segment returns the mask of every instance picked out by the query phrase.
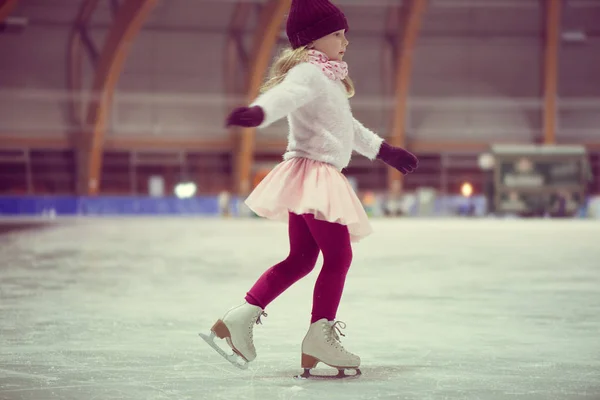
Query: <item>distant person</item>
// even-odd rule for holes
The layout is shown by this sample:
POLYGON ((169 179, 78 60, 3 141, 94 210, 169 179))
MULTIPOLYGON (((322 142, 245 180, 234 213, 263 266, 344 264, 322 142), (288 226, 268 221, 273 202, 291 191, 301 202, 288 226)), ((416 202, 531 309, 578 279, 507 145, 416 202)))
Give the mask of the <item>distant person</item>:
MULTIPOLYGON (((244 303, 228 311, 211 329, 209 344, 215 346, 214 337, 225 338, 244 366, 257 357, 253 341, 253 326, 260 321, 266 307, 293 284, 311 272, 315 266, 319 252, 323 253, 324 263, 314 289, 311 323, 302 344, 302 366, 305 377, 319 361, 340 370, 340 377, 346 368, 359 372, 360 358, 341 347, 339 335, 346 324, 335 320, 352 257, 351 242, 356 242, 372 232, 368 217, 355 192, 341 171, 348 165, 353 150, 372 160, 378 159, 406 174, 416 169, 419 160, 405 149, 391 146, 353 117, 348 99, 354 95, 354 86, 348 75, 348 66, 342 60, 349 44, 346 35, 348 25, 344 14, 328 0, 293 0, 287 23, 287 34, 291 47, 283 51, 275 62, 259 97, 248 107, 235 108, 227 119, 227 125, 263 128, 286 116, 289 124, 288 146, 282 161, 263 179, 246 200, 246 204, 259 216, 289 222, 290 253, 286 259, 268 269, 247 293, 244 303)), ((221 352, 230 361, 235 364, 235 360, 221 352)))

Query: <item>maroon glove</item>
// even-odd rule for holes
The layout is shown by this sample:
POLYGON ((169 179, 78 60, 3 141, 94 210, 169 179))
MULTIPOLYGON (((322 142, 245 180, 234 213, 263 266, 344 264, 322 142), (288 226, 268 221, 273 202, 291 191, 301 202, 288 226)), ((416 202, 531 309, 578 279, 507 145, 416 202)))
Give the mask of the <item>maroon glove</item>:
POLYGON ((377 158, 405 174, 413 172, 417 168, 418 162, 417 157, 411 153, 399 147, 394 147, 383 141, 380 149, 377 158))
POLYGON ((246 127, 255 127, 260 125, 264 120, 265 115, 263 109, 257 105, 252 107, 239 107, 234 109, 229 115, 226 121, 226 128, 232 125, 246 127))

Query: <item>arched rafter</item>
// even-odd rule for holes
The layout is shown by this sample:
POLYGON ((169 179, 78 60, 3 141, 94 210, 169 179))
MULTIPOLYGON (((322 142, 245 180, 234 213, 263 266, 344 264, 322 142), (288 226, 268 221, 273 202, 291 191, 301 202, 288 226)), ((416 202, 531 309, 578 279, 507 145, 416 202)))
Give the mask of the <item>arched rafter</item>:
MULTIPOLYGON (((244 81, 245 75, 241 72, 246 70, 248 66, 248 56, 246 50, 243 45, 243 31, 250 18, 249 17, 253 7, 251 3, 242 1, 236 4, 228 29, 228 35, 224 50, 224 83, 225 93, 228 98, 234 98, 242 93, 244 89, 244 81)), ((235 104, 232 102, 227 102, 227 111, 235 104)))
POLYGON ((124 0, 120 6, 102 49, 95 74, 92 91, 93 95, 88 108, 84 130, 85 140, 83 148, 85 164, 81 166, 85 182, 84 192, 90 195, 96 195, 99 190, 102 162, 104 135, 108 116, 112 102, 114 91, 133 42, 158 0, 124 0))
MULTIPOLYGON (((427 7, 427 0, 412 0, 408 13, 407 22, 403 31, 399 36, 401 43, 400 50, 396 52, 397 57, 396 64, 396 72, 394 81, 395 89, 395 104, 393 112, 391 135, 389 137, 390 144, 395 146, 406 147, 406 122, 409 86, 411 76, 413 52, 419 33, 422 19, 427 7)), ((399 193, 402 188, 403 175, 400 172, 390 167, 388 175, 388 184, 389 190, 393 193, 399 193)))
POLYGON ((556 144, 557 118, 558 86, 558 68, 560 37, 560 27, 562 0, 546 0, 545 5, 545 48, 543 68, 544 72, 543 105, 544 136, 543 140, 545 144, 556 144))
POLYGON ((0 23, 4 22, 6 18, 10 15, 15 8, 19 0, 0 0, 0 23))
MULTIPOLYGON (((278 40, 284 16, 290 5, 291 0, 269 0, 261 11, 258 24, 254 35, 251 53, 252 57, 249 70, 246 93, 246 99, 249 103, 257 96, 269 64, 272 52, 278 40)), ((242 195, 246 194, 250 191, 251 170, 254 154, 256 128, 243 128, 238 131, 237 140, 237 146, 235 146, 235 192, 242 195)))
MULTIPOLYGON (((81 5, 70 33, 67 48, 67 76, 66 76, 68 88, 72 95, 70 106, 70 112, 72 121, 81 127, 83 117, 82 115, 84 108, 80 98, 81 91, 83 90, 83 69, 85 54, 84 49, 85 45, 84 32, 89 23, 100 0, 86 0, 81 5)), ((74 145, 78 148, 77 138, 75 138, 74 145)))

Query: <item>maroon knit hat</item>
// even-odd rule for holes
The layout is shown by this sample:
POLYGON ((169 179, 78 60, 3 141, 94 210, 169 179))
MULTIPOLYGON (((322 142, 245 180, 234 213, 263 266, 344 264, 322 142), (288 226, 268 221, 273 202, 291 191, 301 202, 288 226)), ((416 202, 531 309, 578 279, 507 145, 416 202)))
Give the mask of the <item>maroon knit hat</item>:
POLYGON ((295 49, 334 32, 342 29, 349 30, 346 18, 342 11, 334 5, 328 0, 292 0, 292 2, 287 22, 286 32, 291 45, 295 49))

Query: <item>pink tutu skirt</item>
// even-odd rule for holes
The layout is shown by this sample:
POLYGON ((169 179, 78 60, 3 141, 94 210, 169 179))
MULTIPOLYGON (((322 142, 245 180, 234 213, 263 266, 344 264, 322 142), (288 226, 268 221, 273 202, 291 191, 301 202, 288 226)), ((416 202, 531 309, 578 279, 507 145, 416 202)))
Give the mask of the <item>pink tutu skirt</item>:
POLYGON ((361 203, 349 182, 343 174, 330 164, 305 158, 292 158, 279 164, 262 180, 245 201, 246 205, 259 216, 274 220, 288 222, 290 212, 297 214, 313 214, 316 219, 337 223, 348 226, 351 241, 356 242, 372 233, 368 217, 361 203))

